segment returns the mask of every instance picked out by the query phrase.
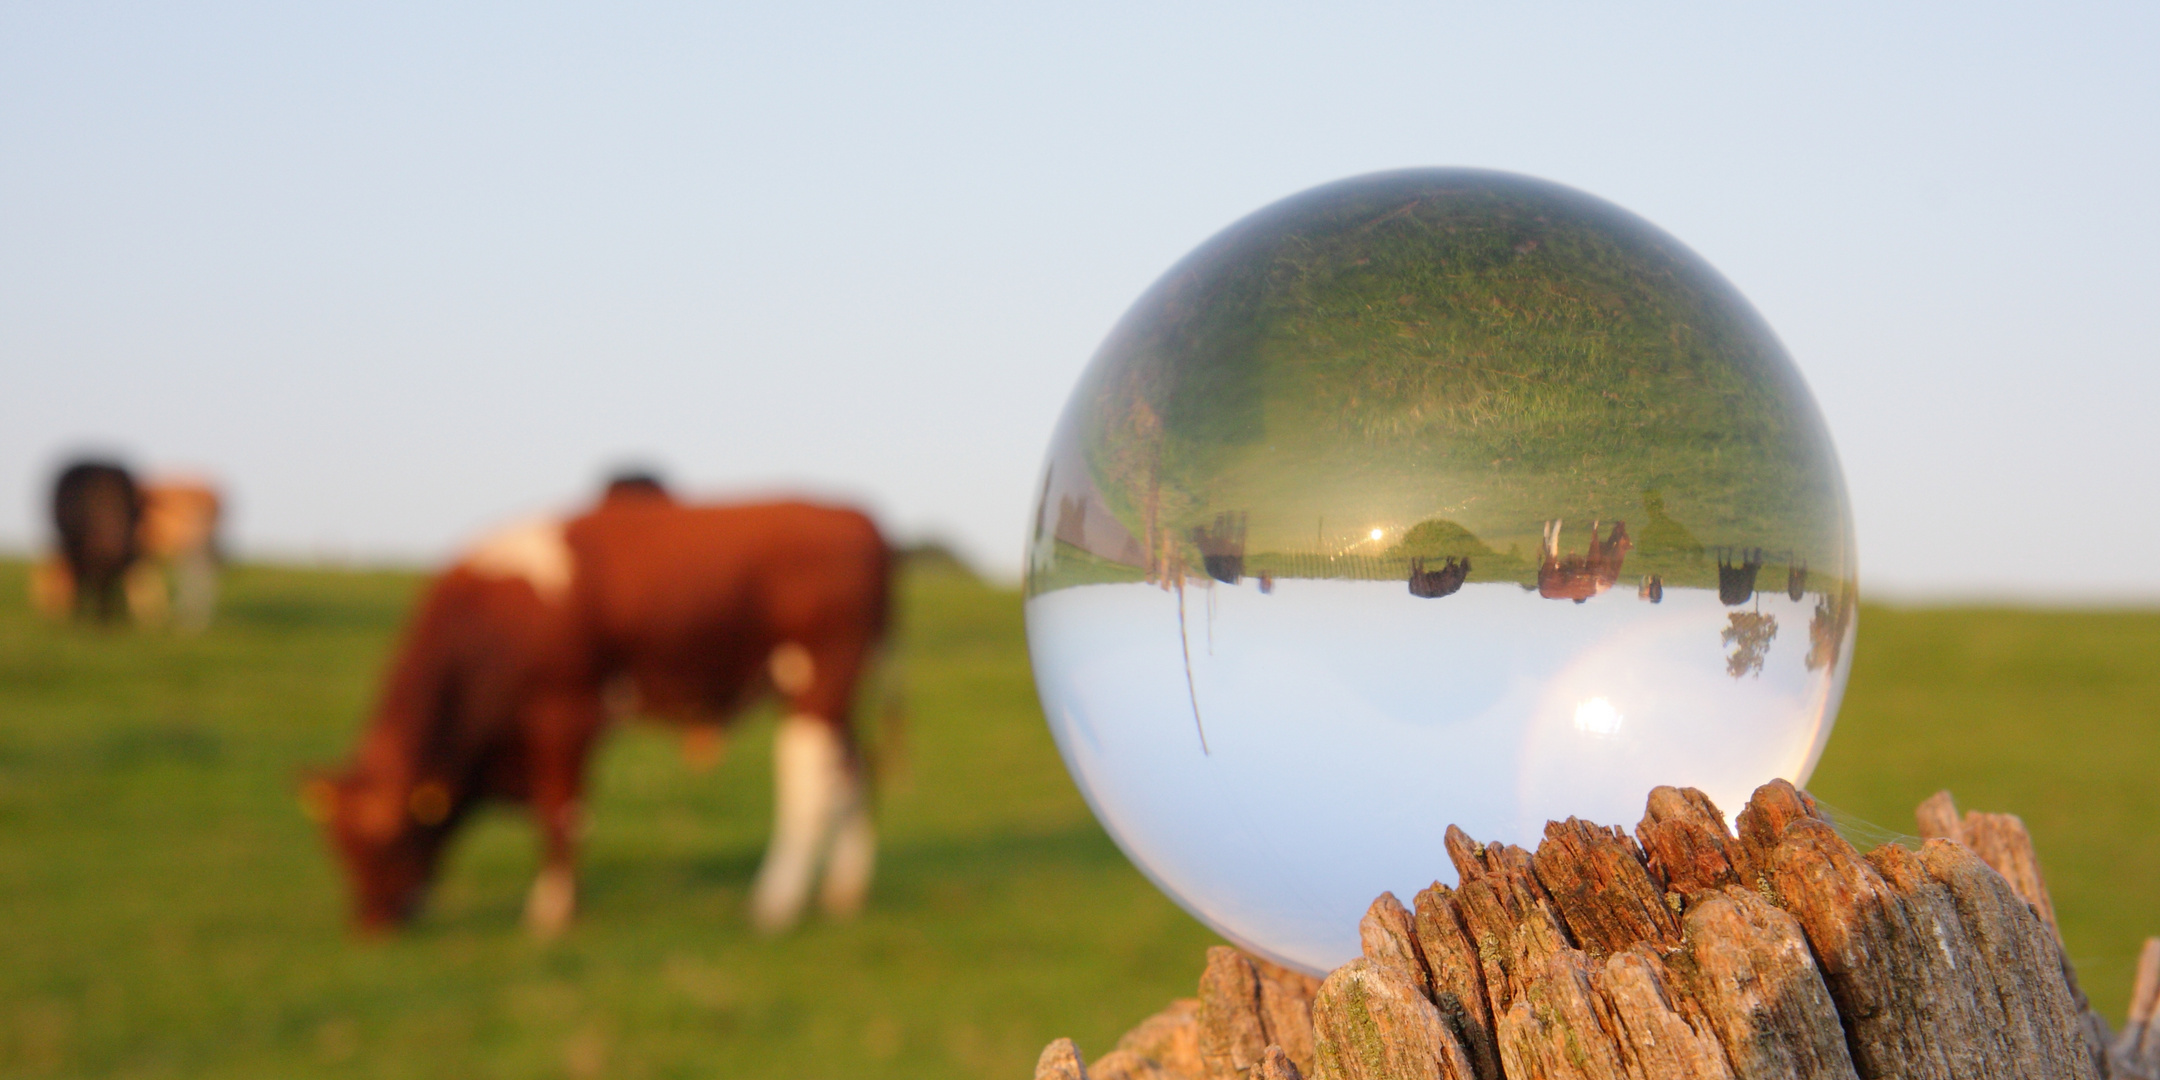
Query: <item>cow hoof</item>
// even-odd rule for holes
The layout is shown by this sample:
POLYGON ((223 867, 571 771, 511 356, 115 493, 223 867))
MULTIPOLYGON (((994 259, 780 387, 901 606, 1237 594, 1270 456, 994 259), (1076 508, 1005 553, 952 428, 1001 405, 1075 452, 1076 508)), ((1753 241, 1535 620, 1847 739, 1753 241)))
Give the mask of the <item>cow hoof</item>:
POLYGON ((830 917, 841 919, 853 918, 865 905, 874 869, 876 842, 869 816, 859 802, 838 831, 818 899, 821 910, 830 917))
POLYGON ((866 892, 837 893, 829 890, 820 895, 820 907, 824 914, 837 920, 851 919, 859 915, 865 906, 866 892))
POLYGON ((575 879, 567 869, 552 867, 543 870, 535 882, 529 895, 525 915, 526 926, 537 936, 544 939, 556 938, 568 928, 575 910, 575 879))
POLYGON ((778 935, 791 930, 800 920, 801 904, 781 904, 754 899, 750 911, 751 923, 758 932, 768 935, 778 935))

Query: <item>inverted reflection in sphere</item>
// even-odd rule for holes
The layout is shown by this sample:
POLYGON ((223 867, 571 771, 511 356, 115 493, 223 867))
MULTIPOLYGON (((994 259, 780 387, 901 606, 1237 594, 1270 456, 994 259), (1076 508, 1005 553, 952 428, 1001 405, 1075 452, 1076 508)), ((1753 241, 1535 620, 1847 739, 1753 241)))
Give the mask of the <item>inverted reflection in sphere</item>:
POLYGON ((1063 757, 1098 816, 1135 863, 1188 910, 1237 943, 1313 973, 1356 955, 1358 916, 1382 889, 1406 897, 1448 871, 1441 835, 1454 822, 1478 838, 1535 845, 1548 818, 1632 823, 1654 784, 1696 785, 1727 809, 1774 776, 1804 782, 1828 735, 1850 658, 1855 597, 1850 515, 1831 440, 1800 376, 1757 312, 1703 260, 1651 224, 1585 194, 1529 178, 1467 170, 1418 170, 1351 179, 1284 200, 1230 227, 1173 268, 1123 317, 1080 380, 1054 436, 1028 551, 1027 628, 1040 694, 1063 757))

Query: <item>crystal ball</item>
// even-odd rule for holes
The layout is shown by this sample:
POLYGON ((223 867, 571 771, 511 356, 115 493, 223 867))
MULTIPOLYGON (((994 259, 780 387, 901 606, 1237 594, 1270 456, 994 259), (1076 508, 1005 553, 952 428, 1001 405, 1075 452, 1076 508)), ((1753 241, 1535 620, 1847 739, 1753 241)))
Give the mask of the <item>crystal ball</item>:
POLYGON ((1633 823, 1653 785, 1696 786, 1727 808, 1773 777, 1804 783, 1830 732, 1852 653, 1857 592, 1851 514, 1830 435, 1798 371, 1760 314, 1701 257, 1644 219, 1580 191, 1514 174, 1438 168, 1357 177, 1295 195, 1231 225, 1166 272, 1118 322, 1080 379, 1052 437, 1026 555, 1026 633, 1042 705, 1066 764, 1101 823, 1152 881, 1223 937, 1280 963, 1320 974, 1358 955, 1358 919, 1374 896, 1453 880, 1442 842, 1451 822, 1480 840, 1535 845, 1548 819, 1633 823))

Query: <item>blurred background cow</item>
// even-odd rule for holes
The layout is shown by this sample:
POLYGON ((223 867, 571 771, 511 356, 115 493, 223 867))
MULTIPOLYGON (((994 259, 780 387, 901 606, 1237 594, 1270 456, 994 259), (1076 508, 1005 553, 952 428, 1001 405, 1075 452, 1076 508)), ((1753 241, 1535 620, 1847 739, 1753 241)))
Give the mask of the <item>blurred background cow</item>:
POLYGON ((155 625, 169 621, 181 630, 200 631, 212 622, 218 594, 218 569, 223 557, 218 532, 223 510, 221 496, 210 481, 192 476, 154 479, 142 486, 142 516, 138 530, 138 557, 127 578, 126 590, 130 614, 140 623, 155 625))
POLYGON ((113 461, 80 459, 65 466, 55 481, 50 504, 57 549, 33 577, 32 593, 39 608, 52 616, 72 615, 108 624, 120 621, 126 614, 124 580, 139 551, 137 530, 142 517, 142 495, 130 471, 113 461))
POLYGON ((527 922, 542 934, 560 931, 575 911, 575 856, 588 758, 610 720, 634 713, 707 728, 725 724, 768 693, 787 707, 775 747, 776 813, 772 836, 752 894, 753 922, 774 931, 796 921, 822 868, 822 906, 840 916, 857 910, 870 883, 875 847, 864 763, 851 724, 854 701, 880 651, 889 619, 892 561, 886 542, 869 518, 853 510, 797 502, 697 506, 678 503, 651 477, 616 480, 598 506, 574 520, 534 519, 497 532, 474 547, 432 583, 408 629, 358 749, 344 771, 311 782, 307 794, 346 869, 360 928, 387 930, 415 914, 449 836, 480 802, 495 799, 527 804, 541 833, 543 864, 527 903, 527 922))

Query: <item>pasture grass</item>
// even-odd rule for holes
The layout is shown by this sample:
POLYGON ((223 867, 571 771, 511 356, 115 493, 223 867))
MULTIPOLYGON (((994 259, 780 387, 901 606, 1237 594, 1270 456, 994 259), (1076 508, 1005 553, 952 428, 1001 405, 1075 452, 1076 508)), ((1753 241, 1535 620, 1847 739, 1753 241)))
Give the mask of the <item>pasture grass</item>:
MULTIPOLYGON (((1145 884, 1095 824, 1064 774, 1032 698, 1016 595, 948 570, 908 576, 900 640, 911 719, 908 773, 886 794, 881 872, 870 911, 850 924, 817 920, 772 940, 749 932, 741 911, 768 823, 767 717, 757 718, 711 773, 690 771, 665 732, 633 728, 610 742, 596 771, 582 921, 561 941, 536 943, 517 924, 533 861, 531 830, 509 812, 488 816, 460 842, 427 916, 403 938, 361 943, 343 933, 341 884, 293 794, 299 769, 336 759, 349 743, 419 578, 415 574, 242 567, 231 574, 220 625, 200 637, 49 627, 26 612, 22 564, 0 561, 0 1076, 1024 1077, 1047 1039, 1067 1033, 1098 1054, 1126 1027, 1193 987, 1210 935, 1145 884)), ((1845 813, 1906 833, 1918 799, 1948 785, 1966 806, 2022 813, 2036 834, 2073 952, 2103 1009, 2120 1015, 2138 940, 2160 927, 2147 902, 2160 894, 2160 796, 2151 776, 2160 757, 2160 614, 1865 609, 1854 686, 1813 790, 1845 813)))

